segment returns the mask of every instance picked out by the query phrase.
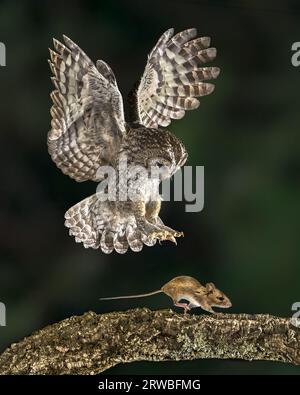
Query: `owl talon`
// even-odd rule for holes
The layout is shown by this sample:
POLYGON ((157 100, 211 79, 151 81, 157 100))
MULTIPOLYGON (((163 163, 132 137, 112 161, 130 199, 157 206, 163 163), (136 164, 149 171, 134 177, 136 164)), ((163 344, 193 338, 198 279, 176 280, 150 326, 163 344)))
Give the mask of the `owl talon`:
POLYGON ((166 235, 166 240, 168 240, 176 244, 177 246, 177 242, 174 236, 169 234, 166 235))
POLYGON ((162 230, 157 232, 155 231, 149 234, 148 233, 148 238, 152 240, 155 239, 159 240, 160 245, 162 243, 160 242, 167 240, 172 242, 176 244, 177 245, 176 237, 180 237, 182 235, 181 232, 172 231, 162 229, 162 230))
POLYGON ((153 224, 148 222, 149 221, 145 221, 145 222, 140 224, 139 230, 151 241, 158 240, 161 245, 161 242, 167 240, 172 242, 176 244, 177 245, 176 237, 180 237, 183 236, 183 232, 180 232, 168 227, 164 225, 153 224))
POLYGON ((179 232, 177 230, 174 234, 175 237, 184 237, 184 233, 183 232, 179 232))
POLYGON ((153 232, 147 235, 149 239, 154 240, 154 239, 158 239, 160 242, 160 237, 159 239, 158 234, 157 232, 153 232))

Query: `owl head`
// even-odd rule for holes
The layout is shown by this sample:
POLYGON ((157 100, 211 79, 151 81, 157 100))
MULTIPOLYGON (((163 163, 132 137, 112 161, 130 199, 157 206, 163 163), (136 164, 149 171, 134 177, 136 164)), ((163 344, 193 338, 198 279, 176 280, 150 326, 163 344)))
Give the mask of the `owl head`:
POLYGON ((154 133, 152 137, 154 138, 154 144, 149 151, 150 156, 148 159, 148 166, 152 166, 156 167, 160 169, 162 175, 162 179, 171 177, 177 170, 184 165, 187 159, 188 155, 186 150, 182 142, 175 136, 171 133, 165 130, 158 130, 158 133, 154 133))
POLYGON ((176 136, 164 129, 139 128, 137 129, 132 129, 128 135, 130 143, 127 148, 130 152, 131 161, 143 166, 150 170, 158 170, 159 176, 162 179, 170 178, 179 168, 185 164, 188 156, 187 152, 183 144, 176 136))
POLYGON ((157 130, 151 137, 152 142, 150 142, 148 161, 148 167, 154 168, 159 170, 159 176, 162 180, 169 178, 179 170, 185 163, 187 159, 188 155, 186 150, 182 142, 175 136, 169 132, 165 130, 157 130))

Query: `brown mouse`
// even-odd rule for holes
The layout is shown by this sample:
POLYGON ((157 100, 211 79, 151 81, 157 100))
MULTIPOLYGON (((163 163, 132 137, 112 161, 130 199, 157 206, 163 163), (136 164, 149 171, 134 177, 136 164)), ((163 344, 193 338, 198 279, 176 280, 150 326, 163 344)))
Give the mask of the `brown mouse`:
POLYGON ((204 286, 199 281, 192 277, 188 276, 178 276, 168 282, 159 290, 144 294, 125 296, 102 298, 99 300, 124 299, 145 297, 160 293, 164 293, 172 298, 175 306, 184 308, 184 313, 196 307, 200 307, 204 310, 213 313, 215 313, 212 307, 228 308, 232 306, 232 305, 228 297, 221 291, 217 289, 213 283, 208 283, 204 286), (183 299, 190 303, 179 302, 183 299))

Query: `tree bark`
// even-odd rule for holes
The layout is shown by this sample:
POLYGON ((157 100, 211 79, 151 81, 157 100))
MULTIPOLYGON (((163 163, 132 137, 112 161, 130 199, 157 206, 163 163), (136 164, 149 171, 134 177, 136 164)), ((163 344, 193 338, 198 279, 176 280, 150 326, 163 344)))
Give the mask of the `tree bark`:
POLYGON ((88 312, 81 316, 74 316, 44 328, 19 342, 10 346, 0 357, 0 374, 97 374, 119 363, 138 361, 175 361, 208 358, 277 361, 300 365, 300 329, 292 325, 290 318, 283 318, 267 315, 228 314, 204 315, 182 315, 169 310, 152 311, 145 308, 99 315, 93 312, 88 312))

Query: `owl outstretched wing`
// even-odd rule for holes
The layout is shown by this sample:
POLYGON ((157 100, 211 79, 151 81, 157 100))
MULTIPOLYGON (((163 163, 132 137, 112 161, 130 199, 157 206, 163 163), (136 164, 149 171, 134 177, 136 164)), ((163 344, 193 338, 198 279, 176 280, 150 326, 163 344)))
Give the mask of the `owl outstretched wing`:
POLYGON ((48 135, 48 150, 53 160, 62 172, 79 182, 89 180, 98 181, 97 172, 100 165, 113 164, 119 149, 125 129, 125 124, 123 110, 123 101, 117 85, 115 77, 110 67, 102 60, 97 61, 96 66, 89 58, 75 43, 63 35, 65 45, 54 39, 54 51, 50 49, 50 58, 49 62, 53 75, 52 80, 56 88, 51 94, 53 105, 51 109, 51 129, 48 135))
POLYGON ((204 96, 209 94, 214 90, 214 85, 205 81, 217 78, 221 69, 214 67, 202 67, 203 64, 214 59, 216 55, 216 49, 210 47, 210 37, 197 37, 197 30, 193 28, 181 32, 173 36, 174 29, 167 30, 160 38, 148 57, 148 61, 136 93, 136 107, 138 118, 138 122, 147 127, 156 128, 159 126, 167 126, 171 123, 171 119, 180 119, 185 115, 185 111, 195 109, 199 106, 199 101, 196 97, 204 96))

